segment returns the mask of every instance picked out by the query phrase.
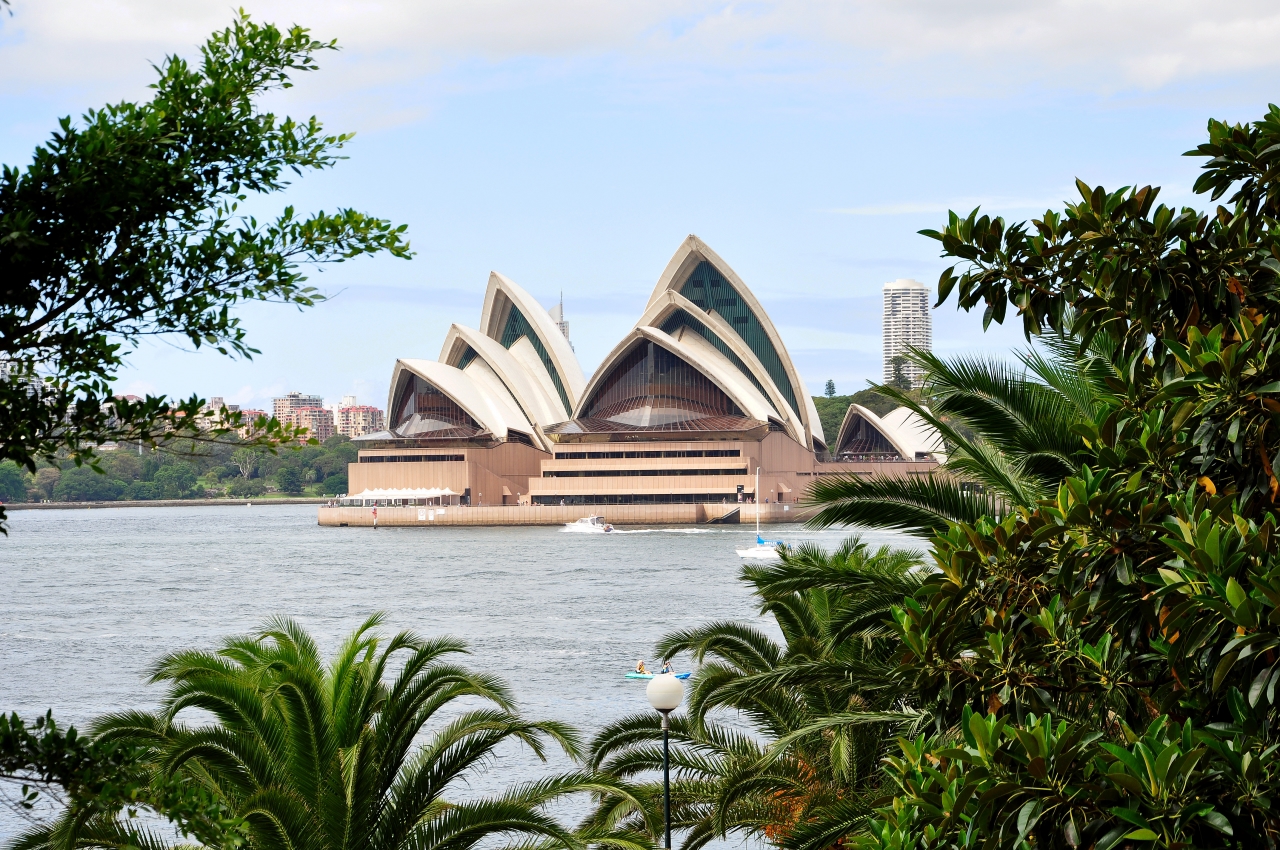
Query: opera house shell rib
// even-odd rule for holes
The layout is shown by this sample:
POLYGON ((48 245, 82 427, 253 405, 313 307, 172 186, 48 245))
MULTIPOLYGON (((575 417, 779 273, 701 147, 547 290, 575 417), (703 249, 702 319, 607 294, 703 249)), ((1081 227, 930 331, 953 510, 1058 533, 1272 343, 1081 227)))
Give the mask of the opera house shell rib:
POLYGON ((941 463, 945 461, 944 445, 940 435, 915 412, 905 407, 898 407, 881 418, 861 405, 851 404, 841 424, 833 453, 837 460, 917 459, 926 460, 931 458, 941 463))
POLYGON ((478 331, 454 324, 448 332, 438 361, 399 360, 394 368, 388 405, 390 430, 359 439, 359 460, 349 468, 350 491, 448 487, 470 505, 683 505, 748 501, 795 503, 816 474, 926 474, 937 465, 922 446, 936 446, 936 438, 907 439, 915 425, 893 413, 882 420, 866 411, 846 420, 839 439, 855 447, 851 421, 880 436, 874 448, 850 463, 824 461, 827 449, 816 408, 769 317, 739 277, 704 242, 690 235, 664 270, 639 321, 610 353, 590 380, 585 380, 570 345, 548 313, 514 282, 494 272, 489 281, 478 331), (755 494, 755 468, 760 467, 760 493, 755 494))

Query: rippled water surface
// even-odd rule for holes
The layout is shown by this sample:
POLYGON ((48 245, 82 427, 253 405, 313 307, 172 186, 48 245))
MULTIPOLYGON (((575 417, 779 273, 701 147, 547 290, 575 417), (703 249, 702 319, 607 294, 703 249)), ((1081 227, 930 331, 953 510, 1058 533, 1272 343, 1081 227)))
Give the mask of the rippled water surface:
MULTIPOLYGON (((245 507, 138 508, 12 512, 9 537, 0 541, 5 598, 0 604, 0 710, 32 715, 51 709, 64 721, 81 723, 110 710, 155 707, 161 690, 144 682, 149 668, 164 652, 185 648, 211 648, 221 636, 250 631, 274 614, 295 617, 311 630, 326 652, 373 611, 387 612, 387 630, 411 629, 426 635, 452 634, 470 643, 470 664, 504 676, 527 715, 567 720, 588 734, 626 713, 647 709, 643 683, 622 678, 638 657, 652 658, 651 649, 661 634, 718 619, 755 620, 751 597, 736 578, 741 565, 733 546, 750 544, 754 531, 746 526, 631 529, 619 534, 567 534, 556 528, 320 528, 313 505, 245 507)), ((548 769, 522 753, 504 753, 503 766, 472 786, 480 793, 514 780, 538 778, 548 769)), ((831 549, 845 532, 808 533, 797 526, 772 526, 767 536, 793 542, 814 539, 831 549)), ((899 535, 866 533, 867 542, 907 545, 899 535)), ((0 839, 16 828, 12 820, 0 817, 0 839)))

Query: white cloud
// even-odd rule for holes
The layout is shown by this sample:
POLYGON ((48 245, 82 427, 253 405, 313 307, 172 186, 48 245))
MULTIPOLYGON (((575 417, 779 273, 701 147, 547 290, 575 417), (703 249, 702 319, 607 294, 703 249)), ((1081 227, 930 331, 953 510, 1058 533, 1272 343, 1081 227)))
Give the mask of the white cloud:
MULTIPOLYGON (((362 90, 400 83, 457 63, 493 64, 526 57, 569 59, 609 57, 636 73, 673 80, 801 76, 828 81, 852 78, 888 91, 908 87, 920 95, 1017 92, 1028 83, 1087 90, 1154 89, 1172 82, 1272 68, 1280 63, 1280 6, 1259 0, 1212 4, 1187 0, 989 0, 980 4, 950 0, 776 0, 761 2, 722 0, 338 0, 322 3, 292 0, 264 0, 248 5, 257 20, 304 23, 322 38, 337 37, 345 50, 338 73, 324 76, 329 90, 362 90)), ((219 0, 13 0, 13 15, 0 19, 0 73, 10 94, 90 81, 114 96, 135 90, 151 76, 144 60, 157 61, 169 51, 189 55, 208 32, 227 23, 233 5, 219 0)))

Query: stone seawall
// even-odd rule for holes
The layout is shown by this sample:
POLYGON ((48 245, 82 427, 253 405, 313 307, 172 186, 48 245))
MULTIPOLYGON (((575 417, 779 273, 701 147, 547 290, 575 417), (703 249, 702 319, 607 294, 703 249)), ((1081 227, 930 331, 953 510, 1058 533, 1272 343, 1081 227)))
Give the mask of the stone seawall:
POLYGON ((137 501, 131 500, 111 501, 60 502, 20 503, 8 503, 4 505, 6 511, 27 510, 55 510, 144 507, 184 507, 246 505, 278 505, 323 504, 333 498, 271 498, 251 499, 197 499, 175 500, 153 500, 137 501))
MULTIPOLYGON (((416 507, 377 507, 377 525, 381 527, 428 526, 475 526, 562 525, 587 516, 603 516, 605 521, 617 525, 663 525, 711 523, 739 510, 736 520, 739 524, 754 525, 758 507, 761 523, 799 522, 809 518, 814 511, 793 504, 741 505, 734 503, 700 503, 702 504, 537 506, 532 505, 434 508, 416 507)), ((318 524, 324 526, 374 526, 373 508, 321 506, 318 510, 318 524)))

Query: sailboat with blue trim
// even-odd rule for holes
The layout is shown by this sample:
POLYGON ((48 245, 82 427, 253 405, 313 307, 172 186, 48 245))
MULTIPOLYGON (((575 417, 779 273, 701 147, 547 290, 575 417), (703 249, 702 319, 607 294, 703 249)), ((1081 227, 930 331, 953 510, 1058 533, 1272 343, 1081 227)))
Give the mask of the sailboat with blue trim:
POLYGON ((759 482, 760 466, 756 468, 755 500, 756 542, 754 546, 743 548, 736 548, 737 553, 741 558, 758 559, 772 559, 777 557, 777 549, 782 541, 770 541, 763 539, 760 532, 759 501, 760 487, 759 482))

